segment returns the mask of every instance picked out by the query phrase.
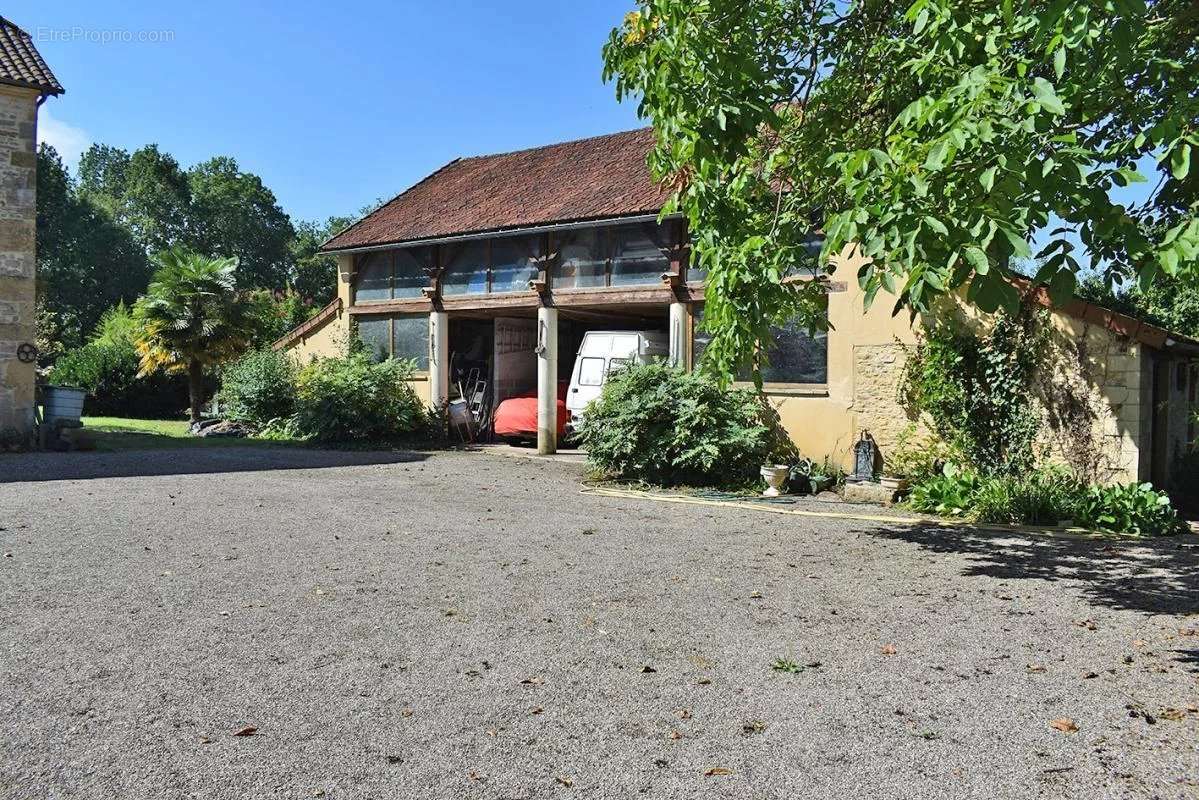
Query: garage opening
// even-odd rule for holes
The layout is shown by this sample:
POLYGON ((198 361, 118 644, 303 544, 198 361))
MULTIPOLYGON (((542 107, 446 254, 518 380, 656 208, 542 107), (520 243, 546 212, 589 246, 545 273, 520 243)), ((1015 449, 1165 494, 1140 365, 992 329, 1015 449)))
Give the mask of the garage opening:
MULTIPOLYGON (((451 402, 460 401, 469 408, 475 423, 473 439, 480 442, 504 442, 525 446, 535 445, 537 437, 537 321, 535 316, 477 316, 459 313, 449 318, 450 386, 451 402)), ((577 444, 565 435, 569 416, 566 406, 577 356, 587 334, 593 331, 622 332, 651 332, 663 339, 668 334, 668 307, 643 307, 623 309, 559 309, 557 377, 558 381, 559 449, 573 449, 577 444)))

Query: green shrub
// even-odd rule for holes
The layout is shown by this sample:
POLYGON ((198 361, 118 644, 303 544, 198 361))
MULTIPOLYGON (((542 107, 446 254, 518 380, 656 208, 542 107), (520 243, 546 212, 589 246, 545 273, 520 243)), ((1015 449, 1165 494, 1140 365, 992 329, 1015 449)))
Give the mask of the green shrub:
POLYGON ((1173 534, 1182 530, 1182 524, 1167 494, 1155 491, 1150 483, 1103 486, 1082 484, 1061 468, 1047 468, 1033 471, 1023 476, 1002 476, 984 477, 949 463, 942 472, 914 484, 908 503, 914 510, 946 516, 962 517, 984 523, 1055 525, 1068 520, 1081 527, 1117 533, 1148 536, 1173 534))
POLYGON ((177 417, 189 403, 185 376, 157 373, 139 378, 139 356, 130 341, 98 339, 64 354, 56 362, 48 380, 54 385, 73 386, 86 390, 85 413, 92 415, 157 419, 177 417))
POLYGON ((1152 536, 1178 533, 1183 529, 1183 525, 1167 494, 1154 489, 1151 483, 1132 483, 1109 486, 1090 485, 1080 499, 1076 522, 1085 527, 1122 533, 1152 536))
POLYGON ((946 516, 967 516, 973 508, 975 494, 978 490, 980 483, 979 475, 970 470, 961 468, 952 463, 946 463, 941 471, 915 483, 912 487, 908 502, 914 510, 946 516))
POLYGON ((273 419, 291 416, 295 408, 296 386, 296 369, 292 359, 283 353, 268 348, 250 352, 225 367, 222 372, 222 384, 219 397, 228 407, 226 414, 230 419, 247 422, 260 428, 273 419))
POLYGON ((722 389, 714 380, 698 373, 689 373, 660 364, 633 365, 610 376, 599 398, 587 408, 581 434, 591 464, 603 474, 622 479, 643 481, 663 485, 691 485, 698 486, 743 485, 756 480, 759 468, 775 452, 770 427, 764 423, 757 395, 746 389, 722 389))
POLYGON ((389 359, 375 364, 365 351, 355 348, 346 356, 317 359, 297 372, 295 410, 290 429, 300 436, 328 442, 365 441, 386 441, 421 430, 427 423, 427 416, 422 404, 408 382, 415 367, 415 362, 389 359))
POLYGON ((1085 487, 1063 470, 1047 468, 1034 471, 1022 476, 1001 476, 982 480, 972 500, 972 516, 980 522, 989 523, 1055 525, 1067 520, 1074 520, 1077 515, 1079 501, 1085 487))

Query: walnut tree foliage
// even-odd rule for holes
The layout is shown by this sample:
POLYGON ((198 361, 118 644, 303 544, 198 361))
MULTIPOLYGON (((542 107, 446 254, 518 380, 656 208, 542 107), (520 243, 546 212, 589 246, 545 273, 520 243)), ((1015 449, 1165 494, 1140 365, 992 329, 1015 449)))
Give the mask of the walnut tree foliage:
POLYGON ((830 271, 830 258, 854 243, 873 260, 856 276, 871 303, 882 288, 899 299, 895 310, 926 311, 937 296, 957 289, 984 311, 1016 310, 1020 296, 1009 280, 1011 260, 1038 258, 1037 278, 1059 302, 1071 296, 1079 272, 1101 264, 1108 282, 1149 284, 1161 274, 1199 281, 1199 178, 1191 157, 1199 145, 1199 3, 1187 0, 641 0, 605 45, 605 77, 614 80, 618 96, 635 96, 657 132, 650 170, 675 190, 667 211, 681 211, 690 222, 697 264, 710 270, 704 320, 714 336, 706 356, 710 369, 727 376, 749 360, 771 324, 798 314, 813 327, 824 325, 819 302, 823 281, 784 281, 809 260, 804 245, 815 228, 826 236, 817 269, 830 271), (1114 189, 1145 181, 1144 201, 1121 205, 1114 189), (1048 244, 1035 254, 1029 244, 1036 235, 1048 244))

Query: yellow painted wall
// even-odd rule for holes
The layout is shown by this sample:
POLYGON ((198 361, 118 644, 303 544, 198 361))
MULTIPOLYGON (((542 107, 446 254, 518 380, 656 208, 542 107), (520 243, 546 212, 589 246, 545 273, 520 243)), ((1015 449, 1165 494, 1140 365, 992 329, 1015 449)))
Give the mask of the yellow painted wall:
POLYGON ((867 429, 885 452, 909 422, 895 395, 905 358, 904 346, 916 343, 916 333, 906 314, 894 318, 890 312, 895 302, 882 293, 868 311, 863 312, 864 295, 857 282, 857 273, 864 260, 849 250, 837 262, 837 268, 832 278, 837 290, 829 293, 828 376, 827 391, 794 390, 768 385, 767 395, 781 422, 803 454, 819 461, 826 457, 846 470, 852 469, 853 446, 863 428, 867 429))
MULTIPOLYGON (((827 393, 766 387, 768 397, 784 426, 803 454, 820 461, 826 456, 847 471, 853 468, 853 445, 863 429, 870 431, 884 459, 904 430, 915 421, 901 404, 898 392, 909 350, 917 341, 923 320, 910 321, 908 314, 890 315, 895 299, 882 291, 868 311, 863 311, 864 294, 855 279, 863 259, 848 251, 840 260, 832 280, 845 288, 829 294, 828 377, 827 393)), ((1142 406, 1141 345, 1056 310, 1049 314, 1059 352, 1042 378, 1069 392, 1072 399, 1091 404, 1095 415, 1093 437, 1096 479, 1103 481, 1131 481, 1147 476, 1148 431, 1142 406)), ((1070 461, 1067 450, 1078 460, 1076 437, 1045 424, 1042 436, 1043 455, 1056 462, 1070 461)))

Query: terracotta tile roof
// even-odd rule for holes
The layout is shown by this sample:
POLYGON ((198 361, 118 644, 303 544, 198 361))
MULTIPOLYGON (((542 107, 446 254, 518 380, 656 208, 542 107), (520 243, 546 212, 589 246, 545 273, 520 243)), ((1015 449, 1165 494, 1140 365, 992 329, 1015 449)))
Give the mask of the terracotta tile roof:
POLYGON ((0 16, 0 83, 29 87, 40 90, 44 95, 60 95, 65 91, 36 49, 29 34, 8 20, 0 16))
POLYGON ((668 193, 652 180, 645 158, 653 142, 652 128, 646 128, 509 153, 458 159, 449 163, 324 244, 323 250, 329 251, 555 223, 590 220, 659 212, 668 193))

